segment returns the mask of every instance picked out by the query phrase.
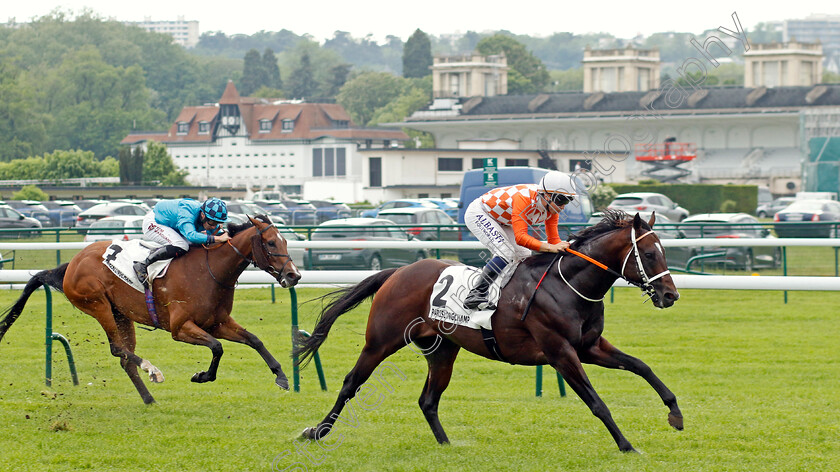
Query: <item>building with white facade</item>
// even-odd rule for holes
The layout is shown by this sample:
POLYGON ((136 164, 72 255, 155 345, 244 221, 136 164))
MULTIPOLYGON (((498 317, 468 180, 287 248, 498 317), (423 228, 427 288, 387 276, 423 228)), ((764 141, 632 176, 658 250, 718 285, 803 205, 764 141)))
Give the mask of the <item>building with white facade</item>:
POLYGON ((402 131, 355 127, 346 111, 338 104, 273 101, 240 96, 231 80, 218 103, 184 108, 166 133, 132 133, 122 140, 122 144, 134 147, 147 145, 150 140, 166 145, 176 167, 189 173, 187 181, 197 185, 260 190, 270 189, 310 199, 335 199, 341 201, 364 201, 362 193, 362 164, 358 149, 391 147, 408 138, 402 131))
POLYGON ((145 17, 143 22, 124 22, 124 24, 136 26, 150 32, 167 34, 173 37, 175 43, 187 48, 191 48, 197 45, 200 37, 199 26, 199 22, 194 20, 185 20, 183 16, 178 16, 176 21, 162 21, 158 20, 154 21, 149 17, 145 17))
POLYGON ((823 52, 821 44, 792 41, 783 43, 752 44, 750 50, 744 53, 744 61, 745 65, 744 82, 745 87, 810 86, 822 82, 822 72, 823 52))
POLYGON ((509 69, 504 55, 490 55, 468 54, 453 56, 435 56, 431 68, 433 79, 433 96, 437 98, 442 97, 465 97, 507 95, 507 73, 509 69))
POLYGON ((584 76, 584 92, 607 92, 647 91, 659 88, 660 76, 660 56, 658 49, 639 49, 630 46, 620 49, 598 49, 594 50, 587 47, 584 52, 584 57, 582 61, 584 76))
POLYGON ((835 72, 840 72, 840 15, 813 14, 805 18, 785 20, 782 24, 783 42, 798 41, 815 43, 819 42, 822 46, 825 57, 824 64, 826 69, 835 72))

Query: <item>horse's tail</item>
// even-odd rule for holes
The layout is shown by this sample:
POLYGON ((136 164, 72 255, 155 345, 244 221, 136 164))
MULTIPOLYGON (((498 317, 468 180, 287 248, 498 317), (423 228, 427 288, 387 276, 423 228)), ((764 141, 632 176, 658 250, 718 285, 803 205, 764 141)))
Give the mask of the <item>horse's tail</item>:
POLYGON ((46 285, 63 293, 63 282, 68 264, 66 263, 53 269, 41 271, 35 274, 25 286, 21 295, 17 301, 10 307, 4 311, 0 320, 0 339, 1 341, 7 331, 20 315, 24 307, 32 293, 39 288, 46 285))
POLYGON ((298 365, 307 363, 326 339, 331 327, 339 316, 355 308, 366 299, 374 295, 385 282, 398 269, 394 268, 381 271, 365 279, 357 285, 332 292, 320 298, 329 298, 330 300, 320 316, 311 336, 307 337, 299 336, 292 354, 298 356, 298 365))

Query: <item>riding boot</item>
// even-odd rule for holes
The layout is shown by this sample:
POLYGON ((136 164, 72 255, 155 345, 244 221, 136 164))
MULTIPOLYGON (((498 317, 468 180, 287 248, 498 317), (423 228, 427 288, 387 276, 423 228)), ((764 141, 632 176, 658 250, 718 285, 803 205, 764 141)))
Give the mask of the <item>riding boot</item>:
MULTIPOLYGON (((489 301, 488 299, 489 291, 491 285, 499 275, 508 262, 497 256, 490 260, 483 268, 477 285, 471 289, 464 301, 464 308, 472 310, 483 307, 481 305, 488 305, 489 301)), ((486 306, 481 309, 493 309, 496 307, 490 306, 486 306)))
POLYGON ((147 289, 149 288, 148 277, 148 266, 155 262, 180 256, 186 252, 185 250, 173 245, 166 245, 152 250, 148 256, 144 261, 139 261, 134 264, 133 268, 141 284, 147 289))

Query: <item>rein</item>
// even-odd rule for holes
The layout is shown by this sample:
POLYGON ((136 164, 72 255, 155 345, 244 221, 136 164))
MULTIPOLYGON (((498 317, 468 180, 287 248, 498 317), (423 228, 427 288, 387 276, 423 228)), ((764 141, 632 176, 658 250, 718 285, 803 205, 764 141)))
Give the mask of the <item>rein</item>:
MULTIPOLYGON (((570 248, 565 249, 565 252, 576 256, 594 265, 616 277, 624 280, 629 284, 639 288, 652 299, 656 294, 651 282, 671 273, 668 269, 652 277, 648 277, 641 260, 641 258, 638 248, 638 241, 651 234, 655 234, 653 230, 647 232, 636 238, 635 227, 631 227, 631 248, 625 256, 620 273, 587 255, 570 248), (630 280, 623 275, 625 271, 627 263, 631 254, 634 255, 638 271, 642 282, 637 282, 630 280)), ((520 320, 524 321, 529 311, 538 290, 543 280, 552 266, 557 262, 558 273, 563 281, 573 292, 585 300, 595 303, 603 301, 604 297, 600 299, 592 299, 585 296, 572 286, 563 275, 560 267, 561 257, 559 251, 547 267, 545 272, 537 284, 525 308, 520 320)))
MULTIPOLYGON (((231 243, 230 239, 226 242, 238 256, 245 260, 247 264, 251 264, 275 277, 282 276, 282 272, 291 260, 290 254, 275 253, 268 250, 262 240, 261 235, 273 226, 269 225, 262 229, 258 229, 258 233, 252 237, 252 251, 253 259, 243 253, 231 243), (269 264, 268 257, 286 257, 286 261, 279 271, 269 264)), ((235 289, 236 285, 230 286, 226 285, 219 281, 210 268, 209 253, 211 249, 221 248, 224 244, 212 248, 209 248, 205 245, 206 262, 208 270, 213 280, 221 287, 227 289, 235 289)))

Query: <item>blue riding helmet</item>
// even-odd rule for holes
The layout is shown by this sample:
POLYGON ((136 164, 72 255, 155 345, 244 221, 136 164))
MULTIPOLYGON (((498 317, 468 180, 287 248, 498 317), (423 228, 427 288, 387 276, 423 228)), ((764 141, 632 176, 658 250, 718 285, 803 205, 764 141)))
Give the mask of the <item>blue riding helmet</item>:
POLYGON ((207 218, 216 222, 223 223, 228 220, 228 214, 226 204, 221 200, 217 198, 209 198, 201 206, 201 210, 207 218))

